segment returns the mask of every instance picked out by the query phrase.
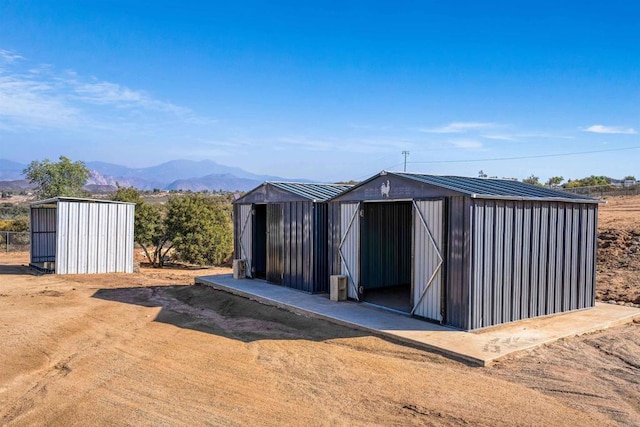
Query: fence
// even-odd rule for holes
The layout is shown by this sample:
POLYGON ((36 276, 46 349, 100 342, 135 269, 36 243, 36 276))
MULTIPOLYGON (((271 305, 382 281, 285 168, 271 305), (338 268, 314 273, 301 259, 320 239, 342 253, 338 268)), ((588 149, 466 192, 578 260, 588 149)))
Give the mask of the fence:
POLYGON ((30 250, 30 232, 25 232, 0 231, 0 251, 9 252, 22 252, 30 250))
POLYGON ((635 185, 624 187, 618 187, 610 185, 602 185, 600 186, 591 186, 567 188, 561 188, 561 190, 572 193, 594 197, 614 196, 633 195, 640 195, 640 185, 635 185))

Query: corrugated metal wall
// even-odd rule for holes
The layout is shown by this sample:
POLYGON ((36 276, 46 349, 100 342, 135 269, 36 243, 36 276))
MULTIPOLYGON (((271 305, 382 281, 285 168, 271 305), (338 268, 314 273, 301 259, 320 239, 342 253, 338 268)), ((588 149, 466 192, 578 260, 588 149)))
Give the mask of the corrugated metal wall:
MULTIPOLYGON (((327 250, 327 205, 323 203, 314 203, 310 201, 266 203, 267 225, 266 259, 267 263, 266 277, 269 282, 311 293, 328 292, 329 280, 329 258, 327 250)), ((235 218, 234 222, 235 258, 251 259, 250 255, 252 248, 252 217, 250 204, 236 204, 234 206, 235 218)))
MULTIPOLYGON (((595 269, 597 205, 555 202, 471 200, 471 247, 470 258, 472 273, 469 299, 470 303, 468 325, 456 325, 468 329, 475 329, 526 318, 574 310, 593 306, 595 299, 595 269)), ((449 308, 449 321, 460 320, 449 308)))
POLYGON ((284 273, 284 237, 283 214, 283 204, 268 204, 266 213, 267 223, 267 256, 266 277, 267 281, 277 284, 282 284, 284 273))
POLYGON ((50 207, 33 207, 30 211, 31 247, 31 263, 51 262, 56 260, 56 208, 52 206, 50 207))
POLYGON ((133 264, 134 205, 125 204, 61 201, 57 202, 57 222, 56 273, 63 274, 107 273, 116 272, 133 272, 133 264))
POLYGON ((414 208, 413 245, 414 249, 413 270, 414 277, 413 284, 413 296, 414 306, 412 314, 438 321, 442 321, 441 308, 444 254, 443 250, 444 246, 443 205, 443 200, 423 200, 414 202, 414 208))
POLYGON ((314 235, 313 231, 314 227, 314 207, 312 202, 290 202, 284 204, 284 246, 285 250, 284 257, 284 286, 308 292, 313 292, 314 268, 314 235))
POLYGON ((342 203, 340 206, 340 228, 341 238, 338 247, 338 251, 341 262, 341 274, 348 276, 348 298, 358 299, 359 274, 360 234, 359 213, 360 203, 342 203))
POLYGON ((328 203, 317 203, 313 205, 314 210, 313 215, 313 258, 313 277, 312 281, 313 287, 312 292, 316 293, 325 292, 329 292, 329 275, 331 259, 329 257, 327 233, 328 233, 328 203))
POLYGON ((462 196, 446 198, 448 226, 445 264, 445 303, 444 307, 445 315, 445 323, 467 330, 470 323, 469 311, 471 280, 472 275, 470 250, 471 244, 471 199, 462 196))

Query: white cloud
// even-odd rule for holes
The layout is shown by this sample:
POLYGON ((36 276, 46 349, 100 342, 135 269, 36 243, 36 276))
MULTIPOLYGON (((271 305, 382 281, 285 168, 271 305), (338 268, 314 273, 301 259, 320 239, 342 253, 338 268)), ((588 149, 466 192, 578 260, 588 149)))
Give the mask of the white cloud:
POLYGON ((509 141, 518 141, 518 139, 516 135, 501 134, 483 134, 482 137, 488 139, 496 140, 509 141))
POLYGON ((594 133, 605 134, 637 134, 637 131, 633 128, 627 128, 616 126, 593 125, 583 130, 585 131, 594 133))
MULTIPOLYGON (((38 127, 64 127, 76 122, 79 112, 76 108, 68 104, 61 98, 54 94, 55 88, 47 83, 36 81, 24 76, 0 76, 0 120, 12 122, 22 126, 31 125, 38 127)), ((6 122, 4 128, 8 127, 6 122)))
POLYGON ((23 57, 10 51, 6 50, 0 49, 0 59, 5 62, 8 63, 12 63, 16 61, 17 60, 24 59, 23 57))
POLYGON ((420 129, 421 132, 428 133, 465 133, 469 131, 488 129, 498 127, 498 125, 494 123, 488 122, 453 122, 444 126, 435 128, 426 128, 420 129))
POLYGON ((195 115, 190 109, 157 99, 146 92, 129 88, 123 85, 94 78, 84 78, 72 70, 56 71, 53 66, 46 64, 30 64, 16 61, 22 56, 4 50, 0 50, 0 93, 0 121, 5 129, 44 128, 103 131, 108 129, 140 132, 144 129, 157 129, 165 127, 172 123, 185 123, 204 126, 214 124, 215 120, 195 115))
POLYGON ((162 111, 169 113, 182 114, 187 114, 191 112, 188 108, 177 106, 173 104, 154 99, 144 92, 133 90, 118 84, 102 81, 98 81, 86 83, 81 83, 74 80, 67 80, 66 82, 71 88, 76 95, 77 99, 88 103, 92 103, 100 105, 111 105, 121 108, 138 108, 162 111))
POLYGON ((482 134, 481 137, 486 139, 507 141, 511 141, 516 142, 526 139, 536 138, 537 139, 575 139, 575 137, 573 136, 564 135, 548 133, 537 133, 518 133, 510 134, 506 133, 500 134, 482 134))
POLYGON ((451 140, 447 142, 457 148, 466 149, 478 149, 483 148, 483 146, 482 142, 474 140, 466 139, 459 139, 455 140, 451 140))

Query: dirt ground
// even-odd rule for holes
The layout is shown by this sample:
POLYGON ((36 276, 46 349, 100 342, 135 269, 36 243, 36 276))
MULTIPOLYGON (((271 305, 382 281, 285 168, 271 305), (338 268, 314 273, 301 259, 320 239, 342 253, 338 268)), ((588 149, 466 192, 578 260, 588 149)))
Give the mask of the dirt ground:
MULTIPOLYGON (((26 268, 28 254, 0 254, 0 425, 457 425, 640 425, 640 324, 635 323, 565 340, 501 360, 491 368, 473 368, 437 355, 315 319, 311 319, 193 284, 193 277, 229 271, 222 269, 141 268, 141 273, 67 276, 35 275, 26 268)), ((630 221, 615 220, 616 204, 601 206, 600 227, 616 229, 637 229, 636 221, 623 204, 620 210, 630 221)), ((599 293, 603 282, 601 270, 615 277, 614 270, 627 268, 599 263, 599 293)), ((611 246, 623 248, 626 240, 617 238, 611 246)))
POLYGON ((629 303, 640 304, 640 195, 634 196, 609 197, 606 204, 600 205, 598 222, 599 230, 597 268, 598 277, 597 298, 606 301, 615 301, 619 303, 629 303))

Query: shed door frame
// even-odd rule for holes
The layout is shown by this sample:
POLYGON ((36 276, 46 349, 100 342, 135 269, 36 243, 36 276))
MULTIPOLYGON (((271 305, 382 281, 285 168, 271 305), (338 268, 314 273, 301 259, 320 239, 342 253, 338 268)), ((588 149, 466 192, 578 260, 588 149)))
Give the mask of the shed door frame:
POLYGON ((361 202, 356 202, 352 203, 344 203, 340 204, 341 232, 341 238, 338 251, 341 262, 341 273, 347 276, 348 284, 348 297, 359 301, 359 295, 358 288, 359 284, 360 232, 360 214, 361 202))
POLYGON ((254 204, 241 204, 239 208, 240 218, 239 217, 240 229, 239 234, 240 254, 240 258, 246 260, 246 276, 253 279, 252 268, 252 250, 253 228, 254 204))
POLYGON ((436 199, 413 199, 413 206, 414 226, 413 235, 412 284, 414 305, 411 314, 438 321, 442 321, 442 297, 444 276, 444 260, 443 253, 445 245, 445 219, 444 198, 436 199))

